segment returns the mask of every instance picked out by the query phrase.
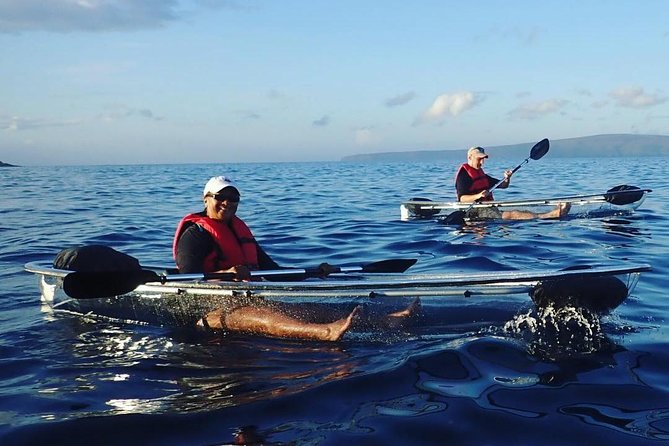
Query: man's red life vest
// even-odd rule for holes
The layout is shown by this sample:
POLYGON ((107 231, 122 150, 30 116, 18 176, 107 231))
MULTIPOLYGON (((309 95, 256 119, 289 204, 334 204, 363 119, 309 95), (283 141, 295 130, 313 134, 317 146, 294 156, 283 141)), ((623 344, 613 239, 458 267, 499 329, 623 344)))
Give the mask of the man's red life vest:
POLYGON ((222 221, 213 219, 198 213, 194 213, 185 216, 178 225, 173 242, 173 255, 176 262, 177 256, 177 245, 182 232, 191 224, 196 224, 208 231, 216 243, 216 248, 205 259, 202 272, 210 272, 227 269, 239 265, 245 265, 250 269, 258 269, 258 255, 256 242, 250 229, 242 220, 234 215, 230 225, 222 221))
MULTIPOLYGON (((467 195, 475 194, 481 192, 481 191, 490 189, 493 185, 490 181, 488 177, 482 169, 476 169, 466 163, 461 165, 456 174, 456 183, 461 171, 464 169, 469 177, 473 180, 467 192, 467 195)), ((494 201, 493 194, 489 193, 482 201, 494 201)), ((457 194, 458 202, 461 195, 457 194)), ((456 186, 456 195, 457 193, 457 184, 456 186)))

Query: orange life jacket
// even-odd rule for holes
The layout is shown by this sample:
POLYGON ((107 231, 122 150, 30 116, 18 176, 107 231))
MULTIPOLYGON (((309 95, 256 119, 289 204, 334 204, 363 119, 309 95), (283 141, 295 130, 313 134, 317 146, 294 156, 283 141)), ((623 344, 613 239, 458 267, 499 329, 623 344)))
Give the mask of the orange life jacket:
POLYGON ((257 246, 252 232, 242 220, 235 216, 229 225, 222 221, 213 219, 198 213, 194 213, 185 216, 178 225, 173 242, 173 255, 176 262, 177 256, 177 245, 182 232, 191 224, 197 224, 210 233, 216 244, 216 248, 204 259, 203 272, 211 272, 230 268, 237 265, 245 265, 250 269, 258 269, 258 255, 257 246))
MULTIPOLYGON (((465 163, 461 165, 456 174, 456 182, 457 184, 457 179, 460 174, 461 170, 465 170, 467 174, 472 180, 472 182, 467 192, 467 195, 479 193, 484 190, 490 189, 493 185, 483 170, 484 169, 476 169, 465 163)), ((489 193, 482 201, 494 201, 493 194, 489 193)), ((458 193, 458 201, 460 200, 460 196, 458 193)), ((456 188, 456 195, 457 193, 457 186, 456 188)))

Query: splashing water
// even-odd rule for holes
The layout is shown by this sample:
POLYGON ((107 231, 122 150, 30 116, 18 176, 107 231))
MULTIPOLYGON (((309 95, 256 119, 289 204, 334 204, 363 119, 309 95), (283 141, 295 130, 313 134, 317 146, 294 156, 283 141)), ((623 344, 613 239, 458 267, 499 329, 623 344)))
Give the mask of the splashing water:
POLYGON ((559 306, 547 305, 516 316, 504 325, 503 330, 508 334, 522 337, 527 343, 528 352, 533 355, 548 360, 556 360, 576 354, 591 353, 599 351, 607 345, 609 341, 602 329, 599 317, 586 308, 569 306, 559 306))

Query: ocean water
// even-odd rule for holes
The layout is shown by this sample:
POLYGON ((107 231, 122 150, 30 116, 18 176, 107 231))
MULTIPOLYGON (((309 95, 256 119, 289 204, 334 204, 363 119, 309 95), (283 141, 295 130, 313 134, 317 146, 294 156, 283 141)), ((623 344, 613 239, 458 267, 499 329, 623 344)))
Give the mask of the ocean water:
MULTIPOLYGON (((0 444, 218 445, 223 444, 322 445, 482 445, 648 445, 669 440, 669 334, 667 289, 669 226, 665 205, 668 201, 667 158, 560 159, 549 155, 518 170, 509 189, 496 191, 497 200, 599 193, 622 183, 654 189, 634 215, 543 221, 480 224, 470 228, 449 227, 433 221, 399 221, 399 202, 414 196, 451 200, 454 166, 443 163, 354 164, 330 163, 155 165, 8 168, 0 170, 0 444), (300 267, 321 263, 352 264, 401 257, 418 258, 413 273, 543 269, 624 261, 652 264, 653 270, 642 274, 630 297, 610 315, 588 321, 573 333, 523 329, 534 313, 529 298, 518 307, 480 297, 450 306, 429 324, 371 338, 348 335, 338 343, 306 342, 243 336, 219 336, 171 327, 104 320, 91 315, 55 313, 41 308, 36 278, 22 269, 26 262, 52 259, 61 249, 82 244, 105 244, 132 255, 147 265, 171 265, 171 240, 180 216, 201 209, 200 192, 208 177, 224 173, 236 179, 243 195, 238 214, 247 221, 266 250, 282 265, 300 267)), ((487 162, 486 170, 495 176, 521 161, 498 159, 487 162)))

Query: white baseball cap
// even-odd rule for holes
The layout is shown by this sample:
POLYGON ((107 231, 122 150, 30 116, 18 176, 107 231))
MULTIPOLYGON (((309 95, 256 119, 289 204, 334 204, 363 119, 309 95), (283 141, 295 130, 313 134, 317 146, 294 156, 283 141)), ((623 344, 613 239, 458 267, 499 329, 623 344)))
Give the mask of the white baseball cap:
POLYGON ((237 188, 233 182, 229 177, 223 176, 215 176, 210 179, 206 184, 204 188, 203 195, 205 196, 208 194, 216 194, 227 187, 233 187, 239 192, 237 188))
POLYGON ((473 156, 477 158, 488 158, 488 156, 483 148, 476 146, 478 147, 472 147, 468 150, 467 155, 468 157, 473 156))

